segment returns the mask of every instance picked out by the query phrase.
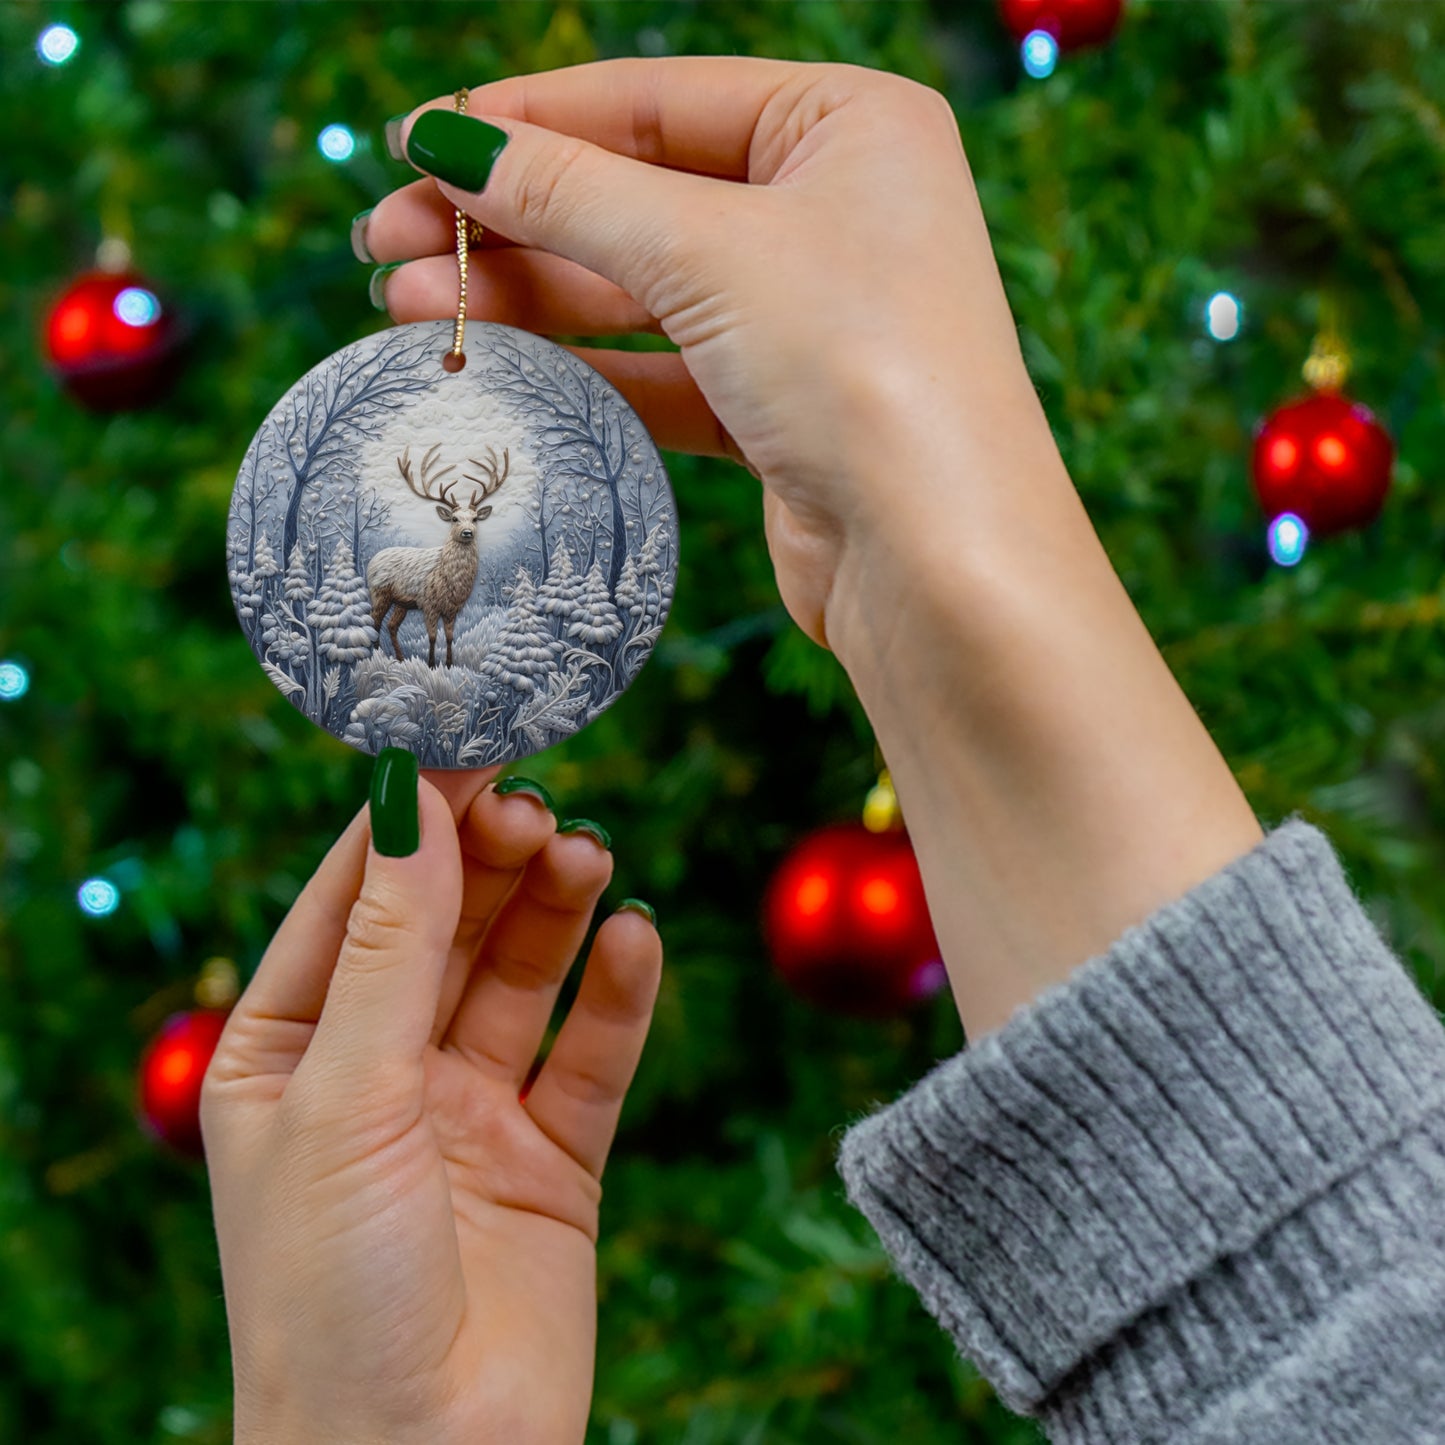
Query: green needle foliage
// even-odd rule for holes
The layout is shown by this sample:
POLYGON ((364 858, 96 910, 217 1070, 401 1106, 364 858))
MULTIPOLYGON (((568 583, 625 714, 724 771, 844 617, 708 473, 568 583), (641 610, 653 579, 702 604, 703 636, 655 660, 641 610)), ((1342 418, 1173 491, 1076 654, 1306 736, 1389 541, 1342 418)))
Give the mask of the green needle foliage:
MULTIPOLYGON (((266 4, 12 3, 0 9, 0 399, 0 653, 30 668, 31 691, 0 711, 0 1440, 63 1445, 230 1440, 228 1340, 204 1169, 150 1142, 135 1121, 136 1060, 211 954, 235 957, 245 980, 294 894, 366 793, 371 763, 301 719, 264 677, 236 626, 224 571, 225 508, 245 445, 276 398, 320 358, 381 325, 346 241, 350 217, 413 175, 385 157, 382 121, 456 85, 611 55, 716 52, 866 63, 938 85, 954 102, 1032 370, 1083 498, 1144 617, 1267 823, 1299 811, 1331 832, 1380 923, 1438 1001, 1445 999, 1445 584, 1445 406, 1445 10, 1423 4, 1134 2, 1116 41, 1029 82, 989 3, 914 3, 266 4), (1292 394, 1325 306, 1337 308, 1354 357, 1350 393, 1374 407, 1400 448, 1391 502, 1371 531, 1314 545, 1297 569, 1272 567, 1246 473, 1253 425, 1292 394), (46 371, 38 338, 46 308, 107 235, 129 241, 138 267, 195 328, 185 374, 157 406, 106 418, 80 409, 46 371), (1244 300, 1245 331, 1226 345, 1206 339, 1202 310, 1218 288, 1244 300), (122 888, 119 911, 98 921, 76 909, 76 886, 99 873, 122 888), (65 67, 41 66, 34 39, 57 20, 74 25, 82 45, 65 67), (334 121, 357 131, 356 156, 331 165, 314 141, 334 121)), ((678 600, 661 646, 634 689, 584 733, 520 768, 615 836, 616 895, 655 902, 670 955, 656 1024, 607 1177, 594 1445, 866 1445, 1036 1441, 953 1351, 844 1198, 831 1160, 841 1126, 899 1092, 963 1042, 947 997, 904 1021, 839 1021, 791 998, 771 976, 755 920, 767 877, 793 839, 858 807, 877 765, 869 730, 839 667, 788 622, 771 579, 756 481, 725 463, 668 457, 684 527, 678 600)))

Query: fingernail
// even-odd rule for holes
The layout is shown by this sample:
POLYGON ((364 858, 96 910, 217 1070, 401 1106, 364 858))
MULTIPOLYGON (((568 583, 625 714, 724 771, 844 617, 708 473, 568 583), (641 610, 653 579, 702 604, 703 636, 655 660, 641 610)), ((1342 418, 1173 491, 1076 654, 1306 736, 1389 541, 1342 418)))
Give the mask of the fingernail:
POLYGON ((618 906, 616 912, 633 911, 645 917, 649 923, 655 926, 656 922, 656 914, 652 906, 640 899, 632 898, 626 898, 618 906))
POLYGON ((451 111, 432 109, 422 113, 412 127, 406 142, 406 156, 414 165, 444 181, 468 192, 480 192, 485 186, 494 164, 510 137, 503 131, 483 121, 451 111))
POLYGON ((376 309, 382 311, 386 311, 385 288, 387 276, 405 262, 393 262, 378 267, 373 272, 369 281, 368 292, 371 302, 376 309))
POLYGON ((350 243, 354 254, 359 261, 368 264, 376 265, 376 258, 371 254, 366 241, 366 232, 367 224, 374 208, 369 208, 357 214, 352 220, 350 230, 350 243))
POLYGON ((399 161, 405 160, 402 144, 401 134, 403 125, 409 112, 391 117, 385 122, 384 135, 386 148, 392 159, 399 161))
POLYGON ((519 793, 534 797, 538 800, 550 811, 556 812, 555 803, 549 791, 539 782, 520 776, 510 776, 497 782, 492 790, 497 794, 503 796, 519 793))
POLYGON ((377 757, 372 779, 370 799, 370 815, 373 843, 378 853, 390 857, 409 856, 417 851, 419 843, 418 759, 411 752, 396 748, 385 748, 377 757))
POLYGON ((586 819, 574 819, 565 821, 559 825, 557 830, 559 834, 585 833, 592 837, 605 849, 611 850, 611 839, 607 830, 594 821, 586 819))

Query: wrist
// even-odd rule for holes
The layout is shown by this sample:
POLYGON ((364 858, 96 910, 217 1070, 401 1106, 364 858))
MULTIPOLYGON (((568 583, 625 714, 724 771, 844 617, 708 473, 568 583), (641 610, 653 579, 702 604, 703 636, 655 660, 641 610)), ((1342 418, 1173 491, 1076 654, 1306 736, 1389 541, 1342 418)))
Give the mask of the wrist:
POLYGON ((986 442, 965 438, 935 448, 961 457, 949 471, 909 442, 910 466, 933 465, 957 498, 952 506, 896 507, 844 547, 826 615, 828 640, 851 676, 889 765, 919 861, 941 949, 968 1035, 986 1032, 1158 908, 1180 896, 1257 843, 1261 829, 1219 752, 1173 678, 1107 559, 1051 440, 1016 422, 986 442))

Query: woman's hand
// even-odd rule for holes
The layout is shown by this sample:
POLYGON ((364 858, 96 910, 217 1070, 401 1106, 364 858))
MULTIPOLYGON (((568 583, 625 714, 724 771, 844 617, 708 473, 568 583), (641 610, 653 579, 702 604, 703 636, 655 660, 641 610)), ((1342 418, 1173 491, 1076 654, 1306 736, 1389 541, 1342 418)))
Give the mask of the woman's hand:
POLYGON ((419 789, 420 845, 409 857, 378 854, 365 810, 351 822, 294 905, 227 1024, 204 1082, 201 1115, 232 1342, 238 1445, 404 1445, 579 1445, 589 1416, 595 1341, 595 1247, 603 1170, 623 1100, 641 1054, 660 977, 661 943, 649 920, 631 909, 614 914, 599 930, 574 1004, 532 1088, 520 1099, 559 991, 613 870, 610 852, 588 831, 562 833, 539 798, 485 787, 493 772, 435 776, 445 794, 410 771, 401 789, 419 789))
POLYGON ((663 331, 680 352, 579 351, 629 397, 662 447, 743 458, 762 480, 767 537, 782 598, 801 628, 840 657, 872 722, 899 793, 957 1004, 970 1037, 985 1032, 1136 923, 1255 845, 1261 830, 1228 767, 1159 654, 1097 539, 1065 468, 1027 372, 953 114, 939 94, 896 76, 849 67, 719 57, 613 61, 500 81, 472 90, 466 118, 443 97, 389 127, 389 141, 430 176, 381 200, 357 239, 377 260, 410 262, 384 276, 385 303, 398 321, 447 317, 457 304, 454 204, 496 233, 473 257, 470 314, 552 335, 663 331))
POLYGON ((680 353, 574 349, 627 394, 661 447, 744 459, 763 482, 767 536, 783 601, 808 635, 834 646, 850 630, 859 594, 834 582, 848 561, 865 569, 900 537, 899 512, 919 518, 989 507, 986 453, 1003 447, 1022 459, 1058 457, 1023 361, 952 110, 938 92, 893 75, 854 67, 718 57, 606 62, 490 83, 471 92, 467 117, 453 115, 450 98, 433 101, 399 127, 401 149, 442 184, 423 179, 381 200, 365 223, 364 245, 378 261, 412 261, 384 276, 385 305, 398 322, 447 317, 457 304, 452 202, 510 243, 472 251, 469 313, 546 334, 666 333, 680 353), (914 466, 908 436, 935 433, 948 424, 951 467, 914 466), (507 133, 484 188, 475 184, 500 139, 485 118, 507 133), (893 482, 871 485, 873 466, 886 457, 893 482))

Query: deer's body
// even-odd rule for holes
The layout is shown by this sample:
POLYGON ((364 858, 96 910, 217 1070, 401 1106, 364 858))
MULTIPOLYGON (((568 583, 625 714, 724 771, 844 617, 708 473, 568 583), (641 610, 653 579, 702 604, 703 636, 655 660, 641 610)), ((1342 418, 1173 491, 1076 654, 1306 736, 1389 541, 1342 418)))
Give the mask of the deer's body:
POLYGON ((509 452, 504 450, 501 466, 489 451, 489 463, 474 463, 488 472, 487 481, 466 478, 477 485, 469 502, 458 505, 450 494, 453 483, 433 495, 429 486, 452 468, 427 476, 438 447, 431 448, 423 460, 420 487, 412 476, 408 452, 397 460, 400 472, 416 495, 436 501, 438 515, 451 526, 447 543, 433 548, 393 547, 377 552, 367 567, 367 585, 379 642, 383 621, 391 613, 387 627, 395 654, 400 660, 399 629, 410 609, 422 610, 429 639, 429 666, 436 667, 436 637, 439 622, 444 626, 447 646, 446 666, 452 666, 454 624, 472 591, 479 568, 474 529, 493 509, 480 503, 504 482, 509 465, 509 452))

